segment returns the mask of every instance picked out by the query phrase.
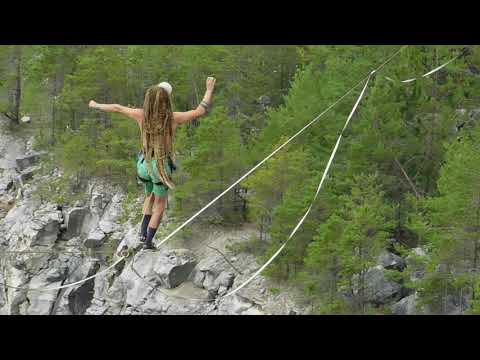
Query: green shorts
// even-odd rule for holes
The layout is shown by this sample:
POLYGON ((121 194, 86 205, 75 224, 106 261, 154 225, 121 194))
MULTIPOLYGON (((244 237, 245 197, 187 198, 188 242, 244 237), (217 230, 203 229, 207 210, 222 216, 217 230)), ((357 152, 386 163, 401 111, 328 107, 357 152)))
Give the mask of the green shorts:
MULTIPOLYGON (((147 165, 142 156, 137 159, 137 176, 144 182, 145 190, 145 194, 150 194, 153 192, 156 196, 163 197, 167 196, 168 191, 168 187, 162 183, 158 174, 157 165, 156 160, 152 160, 152 176, 148 175, 147 165)), ((167 160, 164 160, 164 168, 167 174, 171 177, 172 171, 167 160)))

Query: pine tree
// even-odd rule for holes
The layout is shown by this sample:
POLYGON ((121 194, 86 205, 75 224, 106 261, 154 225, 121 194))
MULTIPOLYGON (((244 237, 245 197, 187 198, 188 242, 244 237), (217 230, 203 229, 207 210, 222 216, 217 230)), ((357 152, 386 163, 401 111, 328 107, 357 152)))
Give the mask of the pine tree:
POLYGON ((367 272, 374 264, 381 250, 386 248, 386 240, 393 225, 393 208, 385 201, 383 192, 380 185, 378 176, 372 175, 356 175, 351 180, 350 192, 339 197, 337 207, 325 223, 319 226, 313 243, 309 246, 305 262, 310 272, 309 277, 317 282, 317 291, 324 295, 324 301, 327 307, 332 311, 332 304, 341 309, 345 306, 344 296, 352 299, 350 311, 364 313, 367 309, 365 276, 367 272))
MULTIPOLYGON (((207 202, 224 190, 235 180, 240 176, 244 166, 245 160, 243 156, 244 150, 240 142, 240 135, 238 125, 229 119, 222 107, 216 107, 209 117, 202 120, 200 125, 192 138, 188 140, 194 145, 194 150, 179 162, 180 169, 176 176, 179 185, 174 194, 177 205, 175 210, 185 213, 189 213, 202 207, 207 202)), ((236 213, 233 209, 235 201, 235 190, 220 199, 214 208, 223 219, 220 221, 235 222, 244 215, 236 213)), ((182 144, 177 142, 177 148, 182 150, 182 144)))
POLYGON ((433 311, 441 313, 445 311, 445 302, 448 296, 458 296, 461 289, 465 295, 470 294, 473 301, 477 300, 476 284, 478 280, 477 272, 480 265, 479 261, 480 251, 480 188, 478 182, 480 174, 480 149, 478 144, 480 139, 480 127, 477 127, 460 141, 453 141, 448 147, 445 164, 441 168, 438 184, 438 196, 431 197, 418 204, 419 214, 412 217, 411 225, 418 233, 422 235, 421 240, 430 251, 430 260, 428 264, 425 278, 420 282, 416 286, 424 302, 432 307, 433 311))
POLYGON ((19 45, 11 45, 7 46, 3 45, 0 49, 0 90, 2 94, 0 94, 0 112, 6 117, 10 119, 13 123, 18 124, 20 120, 20 113, 22 90, 22 75, 24 52, 23 46, 19 45))

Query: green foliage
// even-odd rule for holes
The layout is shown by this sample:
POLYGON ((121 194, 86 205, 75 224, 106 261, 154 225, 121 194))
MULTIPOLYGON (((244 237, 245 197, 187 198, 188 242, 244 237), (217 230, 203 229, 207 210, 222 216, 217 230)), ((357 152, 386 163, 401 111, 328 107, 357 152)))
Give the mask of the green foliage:
MULTIPOLYGON (((240 140, 240 132, 237 123, 228 118, 223 109, 219 107, 207 118, 202 121, 202 125, 189 140, 195 145, 195 150, 181 160, 178 176, 182 181, 174 193, 178 211, 191 212, 199 208, 209 200, 226 188, 237 178, 241 175, 241 171, 245 168, 244 150, 240 140)), ((216 208, 227 222, 237 222, 232 206, 235 194, 232 192, 220 199, 216 208)))
MULTIPOLYGON (((234 46, 50 45, 20 46, 0 46, 0 112, 32 116, 32 124, 13 125, 16 131, 32 130, 36 137, 36 149, 47 149, 54 157, 48 168, 60 167, 66 175, 40 186, 39 195, 65 204, 83 196, 83 183, 92 176, 101 176, 127 190, 124 221, 136 214, 134 221, 139 221, 139 204, 134 201, 143 188, 135 179, 134 153, 139 149, 139 131, 136 123, 120 116, 89 110, 88 100, 141 107, 146 87, 167 80, 173 85, 174 111, 185 111, 196 107, 203 94, 205 78, 211 74, 217 78, 213 112, 208 116, 178 129, 175 137, 179 170, 173 174, 177 187, 172 193, 174 219, 187 218, 224 190, 243 174, 324 110, 397 50, 399 46, 234 46), (271 98, 265 109, 259 101, 262 96, 271 98)), ((386 237, 392 237, 402 244, 395 247, 396 252, 412 260, 404 272, 388 272, 387 276, 417 291, 421 302, 439 312, 445 311, 445 297, 468 293, 474 312, 478 312, 478 221, 480 152, 477 108, 480 100, 480 47, 471 45, 471 55, 460 58, 429 78, 420 76, 453 57, 462 46, 444 46, 408 46, 373 77, 365 95, 344 136, 321 193, 304 223, 278 258, 266 270, 264 274, 281 281, 296 281, 313 300, 319 313, 384 313, 389 310, 372 308, 362 298, 362 281, 366 270, 374 265, 377 254, 386 247, 386 237), (421 246, 429 253, 427 258, 411 256, 409 247, 421 246), (403 84, 389 82, 383 75, 395 79, 420 78, 415 82, 403 84), (425 277, 418 281, 410 281, 416 268, 425 269, 425 277), (343 295, 354 291, 357 295, 347 302, 343 295)), ((258 226, 259 236, 231 249, 256 254, 260 262, 270 257, 286 239, 310 204, 338 135, 360 91, 358 86, 324 116, 204 213, 199 220, 226 225, 248 221, 258 226)), ((193 238, 193 231, 187 226, 181 235, 193 238)))
MULTIPOLYGON (((83 187, 82 184, 79 184, 78 179, 73 175, 65 175, 63 176, 47 178, 36 183, 35 190, 33 197, 41 201, 47 201, 53 203, 72 206, 77 201, 86 200, 87 196, 83 187)), ((58 166, 50 158, 44 158, 41 163, 41 167, 39 173, 43 175, 51 174, 53 169, 58 166)))
POLYGON ((257 256, 261 255, 265 251, 267 246, 266 242, 261 240, 257 237, 254 237, 247 241, 237 242, 226 246, 226 249, 231 252, 236 254, 241 253, 249 253, 257 256))
POLYGON ((424 200, 419 204, 417 212, 412 218, 412 223, 418 233, 422 235, 423 241, 431 251, 431 258, 426 265, 427 273, 424 279, 417 286, 422 297, 423 302, 432 306, 439 312, 446 297, 450 295, 458 296, 460 289, 475 294, 475 289, 478 278, 476 274, 479 266, 480 244, 480 189, 478 180, 480 176, 480 154, 479 149, 480 127, 476 126, 473 130, 468 132, 462 140, 452 142, 447 148, 446 161, 440 171, 440 176, 438 182, 438 195, 424 200))
POLYGON ((138 197, 138 189, 133 189, 129 188, 126 194, 126 196, 122 204, 122 209, 123 211, 119 221, 122 223, 124 223, 130 220, 133 223, 137 223, 142 222, 143 214, 137 209, 144 204, 139 203, 141 202, 136 201, 138 197))
POLYGON ((357 175, 352 179, 351 192, 339 197, 337 203, 337 208, 327 220, 318 227, 317 234, 308 248, 305 261, 309 274, 310 290, 319 292, 325 299, 324 304, 331 302, 335 304, 340 300, 340 290, 353 294, 355 289, 360 289, 356 295, 359 309, 350 309, 350 311, 366 311, 366 305, 363 298, 364 285, 364 277, 368 269, 375 265, 375 261, 381 250, 386 248, 386 239, 392 227, 393 211, 392 206, 385 202, 384 194, 378 182, 378 176, 372 175, 357 175))

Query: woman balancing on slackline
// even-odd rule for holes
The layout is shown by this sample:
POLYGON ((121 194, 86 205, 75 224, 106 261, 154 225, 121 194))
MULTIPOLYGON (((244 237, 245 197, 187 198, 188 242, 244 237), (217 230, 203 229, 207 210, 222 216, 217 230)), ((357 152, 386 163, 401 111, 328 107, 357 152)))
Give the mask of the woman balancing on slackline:
POLYGON ((143 108, 134 109, 116 104, 99 104, 92 100, 88 103, 90 108, 97 109, 108 112, 114 112, 123 114, 136 121, 140 127, 142 150, 137 159, 137 176, 144 182, 146 195, 143 208, 143 219, 140 232, 140 241, 145 243, 144 249, 154 249, 153 239, 162 218, 165 208, 168 189, 173 189, 174 185, 171 178, 171 174, 175 169, 173 143, 175 131, 178 125, 187 123, 207 114, 210 107, 216 78, 208 77, 206 81, 206 90, 203 100, 195 110, 184 112, 172 112, 171 103, 171 96, 172 88, 170 84, 163 82, 147 89, 145 96, 143 108))

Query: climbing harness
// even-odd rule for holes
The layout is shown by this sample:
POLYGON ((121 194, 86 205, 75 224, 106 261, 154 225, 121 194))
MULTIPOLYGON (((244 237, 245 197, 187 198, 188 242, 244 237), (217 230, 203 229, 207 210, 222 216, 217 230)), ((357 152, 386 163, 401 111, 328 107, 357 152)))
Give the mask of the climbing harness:
MULTIPOLYGON (((167 162, 169 167, 172 172, 172 173, 177 170, 177 166, 176 165, 170 156, 167 156, 167 162)), ((151 182, 156 185, 162 185, 167 186, 162 182, 154 182, 148 179, 145 179, 141 177, 137 173, 136 175, 137 179, 143 182, 143 183, 147 183, 151 182)), ((136 161, 136 164, 139 160, 142 164, 145 160, 145 159, 143 155, 143 152, 139 152, 135 157, 136 161)))

